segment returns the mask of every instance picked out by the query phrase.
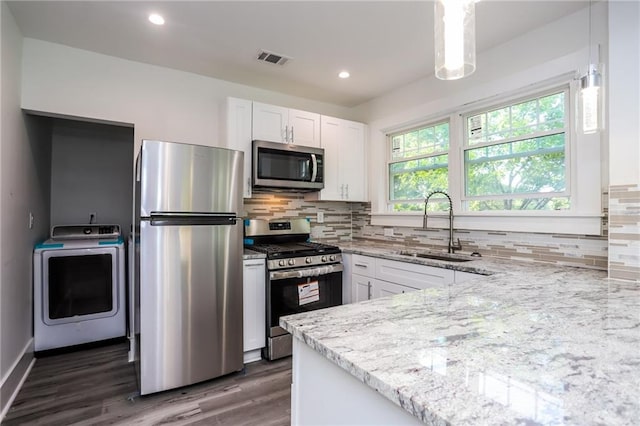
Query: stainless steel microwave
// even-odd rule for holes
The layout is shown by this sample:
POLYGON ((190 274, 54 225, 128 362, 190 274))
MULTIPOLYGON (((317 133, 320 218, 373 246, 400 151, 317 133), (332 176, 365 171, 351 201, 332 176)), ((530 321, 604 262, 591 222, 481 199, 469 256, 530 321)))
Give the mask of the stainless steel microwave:
POLYGON ((318 148, 255 140, 252 143, 252 183, 254 192, 309 192, 318 191, 324 188, 324 149, 318 148))

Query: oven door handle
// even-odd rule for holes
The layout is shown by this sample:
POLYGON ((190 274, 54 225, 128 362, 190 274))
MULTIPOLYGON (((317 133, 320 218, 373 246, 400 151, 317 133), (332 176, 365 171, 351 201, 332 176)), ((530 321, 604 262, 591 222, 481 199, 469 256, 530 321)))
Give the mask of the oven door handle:
POLYGON ((329 265, 325 265, 316 267, 275 271, 271 271, 269 274, 269 279, 273 281, 285 279, 295 278, 314 277, 337 272, 342 272, 344 269, 342 264, 333 264, 329 265))

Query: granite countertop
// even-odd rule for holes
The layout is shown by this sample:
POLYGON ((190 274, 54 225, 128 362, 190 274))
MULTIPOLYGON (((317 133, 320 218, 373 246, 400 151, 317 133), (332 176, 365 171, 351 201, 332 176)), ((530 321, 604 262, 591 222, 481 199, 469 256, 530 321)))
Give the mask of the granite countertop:
POLYGON ((342 247, 345 253, 356 253, 492 275, 460 283, 280 318, 281 326, 341 368, 426 423, 462 425, 491 424, 589 424, 632 425, 640 420, 640 285, 608 280, 604 271, 554 266, 484 258, 465 263, 455 263, 409 258, 395 254, 392 248, 355 245, 342 247))
POLYGON ((244 248, 243 256, 243 260, 256 259, 265 259, 267 254, 259 252, 244 248))

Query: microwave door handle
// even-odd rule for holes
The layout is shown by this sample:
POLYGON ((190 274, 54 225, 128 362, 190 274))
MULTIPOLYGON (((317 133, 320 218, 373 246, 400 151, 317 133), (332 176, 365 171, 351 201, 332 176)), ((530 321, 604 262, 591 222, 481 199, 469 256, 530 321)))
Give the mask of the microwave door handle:
POLYGON ((316 154, 309 154, 311 155, 312 165, 312 171, 311 182, 315 182, 316 181, 317 173, 317 163, 316 154))

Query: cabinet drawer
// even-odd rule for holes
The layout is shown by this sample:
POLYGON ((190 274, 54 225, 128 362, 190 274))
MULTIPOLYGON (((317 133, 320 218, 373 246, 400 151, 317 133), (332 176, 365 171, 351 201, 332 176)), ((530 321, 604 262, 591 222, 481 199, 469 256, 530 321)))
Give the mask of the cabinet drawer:
POLYGON ((433 267, 383 259, 377 259, 376 264, 376 278, 390 282, 419 289, 446 285, 454 282, 454 270, 433 267))
POLYGON ((380 280, 374 280, 373 291, 373 297, 376 298, 380 297, 384 297, 396 294, 407 293, 415 291, 420 290, 420 288, 416 288, 409 286, 397 284, 380 280))
POLYGON ((352 273, 364 276, 371 277, 375 277, 375 269, 376 259, 372 257, 365 256, 354 254, 352 257, 352 273))

